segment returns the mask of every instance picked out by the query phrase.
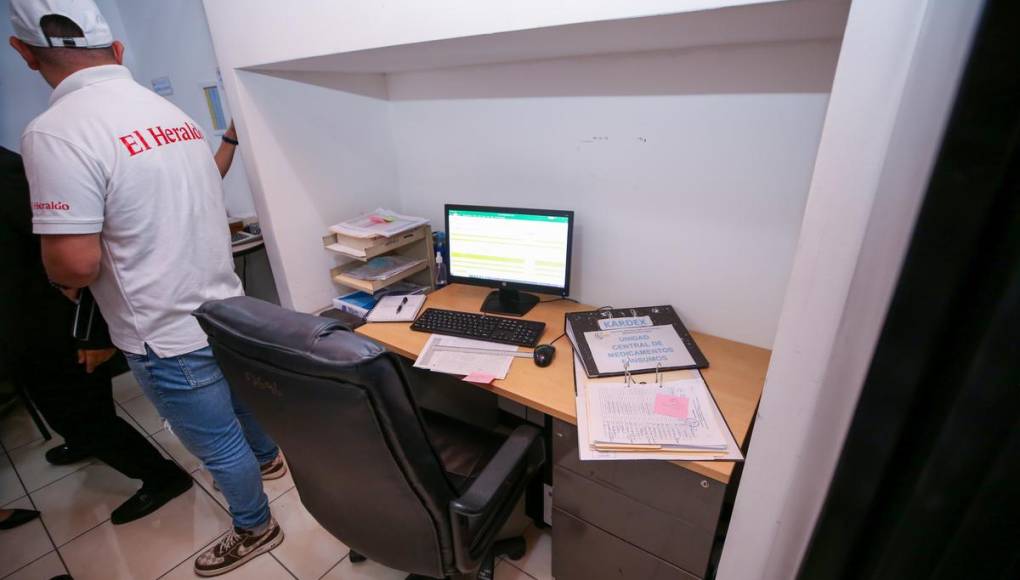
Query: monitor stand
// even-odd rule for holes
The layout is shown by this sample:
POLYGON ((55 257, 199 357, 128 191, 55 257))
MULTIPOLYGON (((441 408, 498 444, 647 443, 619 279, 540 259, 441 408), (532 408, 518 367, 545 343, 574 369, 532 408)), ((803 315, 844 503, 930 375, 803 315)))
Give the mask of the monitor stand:
POLYGON ((487 313, 508 315, 513 316, 522 316, 532 309, 535 305, 539 303, 539 296, 532 294, 522 293, 515 289, 501 288, 490 293, 486 298, 481 308, 481 311, 487 313))

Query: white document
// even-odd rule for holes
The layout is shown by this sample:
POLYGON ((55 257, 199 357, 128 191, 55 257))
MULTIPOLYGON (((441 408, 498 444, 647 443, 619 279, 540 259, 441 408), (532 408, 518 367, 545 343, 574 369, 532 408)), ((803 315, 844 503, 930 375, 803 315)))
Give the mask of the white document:
POLYGON ((358 238, 391 237, 428 223, 428 219, 403 215, 378 207, 375 211, 341 223, 331 226, 330 230, 336 233, 358 238))
POLYGON ((432 334, 414 364, 415 367, 456 375, 467 375, 477 372, 493 375, 497 379, 505 379, 514 357, 512 353, 517 351, 517 346, 432 334))
MULTIPOLYGON (((574 366, 575 374, 578 442, 579 458, 583 461, 646 460, 688 461, 717 460, 744 460, 738 446, 728 428, 724 431, 728 442, 727 449, 716 454, 694 453, 683 451, 660 450, 648 451, 611 451, 597 450, 590 444, 591 440, 588 425, 587 411, 588 407, 587 394, 590 379, 585 374, 581 360, 575 355, 574 366)), ((718 421, 723 422, 721 415, 716 415, 718 421)))
POLYGON ((659 364, 664 368, 686 366, 693 366, 695 362, 672 325, 660 325, 648 327, 603 331, 585 331, 585 338, 600 373, 622 373, 629 361, 629 372, 655 369, 659 364))
POLYGON ((592 443, 612 445, 660 445, 666 448, 678 448, 705 450, 725 450, 726 442, 714 415, 714 405, 702 381, 698 379, 686 379, 662 384, 593 383, 588 385, 588 417, 592 443), (686 413, 681 417, 657 413, 657 401, 660 397, 666 399, 683 399, 686 413))
POLYGON ((396 295, 383 297, 369 313, 366 319, 369 322, 404 322, 414 320, 427 298, 423 293, 417 295, 396 295))

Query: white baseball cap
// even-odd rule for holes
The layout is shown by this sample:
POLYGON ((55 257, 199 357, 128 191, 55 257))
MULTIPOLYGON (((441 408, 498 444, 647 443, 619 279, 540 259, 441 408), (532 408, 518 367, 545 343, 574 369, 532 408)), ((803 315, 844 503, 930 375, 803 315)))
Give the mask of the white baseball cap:
POLYGON ((93 0, 10 0, 10 17, 16 37, 30 45, 38 47, 99 48, 111 46, 113 42, 113 37, 109 26, 93 0), (47 37, 42 30, 41 19, 48 15, 57 15, 65 17, 74 22, 84 33, 84 37, 47 37))

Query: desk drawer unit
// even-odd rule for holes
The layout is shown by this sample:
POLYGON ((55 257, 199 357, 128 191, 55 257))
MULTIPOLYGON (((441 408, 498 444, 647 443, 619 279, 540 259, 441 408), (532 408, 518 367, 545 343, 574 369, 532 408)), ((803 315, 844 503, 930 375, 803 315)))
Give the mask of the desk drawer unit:
POLYGON ((552 575, 557 580, 697 580, 697 577, 643 550, 638 549, 614 536, 571 515, 564 511, 553 508, 553 547, 552 575))
MULTIPOLYGON (((705 574, 714 541, 726 485, 668 462, 644 461, 606 461, 580 462, 578 458, 576 427, 556 420, 553 427, 554 489, 553 505, 556 509, 600 530, 633 547, 672 564, 699 577, 705 574)), ((565 555, 558 545, 554 551, 554 562, 565 555)))

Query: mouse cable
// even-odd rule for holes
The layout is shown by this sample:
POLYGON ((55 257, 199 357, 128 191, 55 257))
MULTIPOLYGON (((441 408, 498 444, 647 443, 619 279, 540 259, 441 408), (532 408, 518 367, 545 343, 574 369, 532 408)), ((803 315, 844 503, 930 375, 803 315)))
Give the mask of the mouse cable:
MULTIPOLYGON (((551 345, 555 344, 559 340, 566 336, 566 330, 554 339, 546 344, 551 345)), ((600 311, 609 309, 611 310, 613 306, 603 306, 595 310, 600 311)), ((560 298, 559 300, 569 300, 576 303, 578 301, 567 298, 560 298)), ((555 300, 551 300, 547 302, 551 302, 555 300)))

